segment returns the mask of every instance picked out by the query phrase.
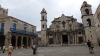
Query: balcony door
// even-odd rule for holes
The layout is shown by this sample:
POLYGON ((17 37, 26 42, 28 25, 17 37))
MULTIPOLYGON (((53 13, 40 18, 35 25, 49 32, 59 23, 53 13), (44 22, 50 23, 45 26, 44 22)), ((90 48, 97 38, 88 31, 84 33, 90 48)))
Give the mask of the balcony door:
POLYGON ((26 27, 24 27, 24 33, 26 33, 26 27))
POLYGON ((16 32, 16 24, 14 24, 13 27, 13 32, 16 32))
POLYGON ((2 23, 1 28, 1 32, 4 32, 4 23, 2 23))
POLYGON ((34 30, 32 28, 32 34, 34 34, 34 30))

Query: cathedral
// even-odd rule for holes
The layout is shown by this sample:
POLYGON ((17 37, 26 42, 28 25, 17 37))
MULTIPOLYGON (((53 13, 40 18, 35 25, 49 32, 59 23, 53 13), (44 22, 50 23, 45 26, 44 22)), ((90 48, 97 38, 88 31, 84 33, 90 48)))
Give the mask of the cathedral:
POLYGON ((48 21, 47 16, 47 11, 43 8, 40 14, 41 14, 41 45, 44 46, 50 45, 53 44, 55 45, 60 44, 69 44, 67 45, 72 44, 84 44, 87 40, 91 40, 92 43, 96 44, 97 42, 96 32, 96 28, 94 22, 94 18, 92 12, 91 6, 92 8, 92 6, 85 1, 84 1, 80 9, 81 13, 82 23, 77 22, 77 19, 72 16, 67 16, 63 14, 59 17, 55 18, 54 19, 51 23, 52 23, 48 29, 47 26, 47 19, 48 21))

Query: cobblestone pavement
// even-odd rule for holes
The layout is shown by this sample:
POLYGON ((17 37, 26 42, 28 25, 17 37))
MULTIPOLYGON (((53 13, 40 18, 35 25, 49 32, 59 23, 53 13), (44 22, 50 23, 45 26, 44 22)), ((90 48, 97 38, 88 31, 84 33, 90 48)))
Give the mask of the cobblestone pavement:
MULTIPOLYGON (((24 49, 14 50, 12 56, 100 56, 100 47, 99 46, 95 46, 94 51, 96 53, 92 54, 89 54, 88 49, 87 47, 83 46, 65 46, 63 47, 39 47, 38 50, 38 54, 36 55, 32 55, 32 49, 24 49)), ((0 56, 7 56, 7 52, 5 53, 0 53, 0 56)))

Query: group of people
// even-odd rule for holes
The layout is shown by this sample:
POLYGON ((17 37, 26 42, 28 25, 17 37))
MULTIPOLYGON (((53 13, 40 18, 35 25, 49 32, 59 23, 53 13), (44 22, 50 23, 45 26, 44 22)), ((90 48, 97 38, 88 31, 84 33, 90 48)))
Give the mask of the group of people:
POLYGON ((94 46, 91 42, 89 39, 87 43, 85 43, 86 47, 87 45, 89 49, 89 53, 92 54, 94 53, 94 49, 93 51, 94 46))
POLYGON ((11 56, 12 54, 13 48, 11 43, 7 48, 7 49, 4 47, 6 46, 0 47, 0 52, 5 53, 6 50, 8 51, 8 56, 11 56))

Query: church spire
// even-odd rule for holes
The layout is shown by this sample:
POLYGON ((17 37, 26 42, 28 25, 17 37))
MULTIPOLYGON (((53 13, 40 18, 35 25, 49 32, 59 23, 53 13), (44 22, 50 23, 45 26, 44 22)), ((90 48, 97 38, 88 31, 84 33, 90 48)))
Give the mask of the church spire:
POLYGON ((47 14, 46 10, 43 8, 41 12, 42 13, 40 14, 45 13, 47 14))
POLYGON ((86 1, 84 1, 81 7, 81 8, 84 7, 91 7, 90 3, 89 5, 86 1))

